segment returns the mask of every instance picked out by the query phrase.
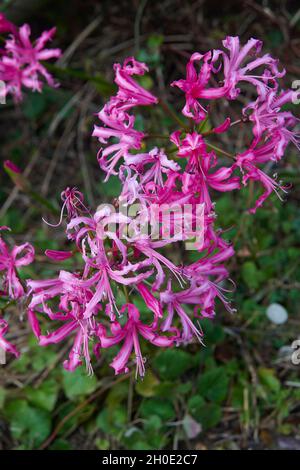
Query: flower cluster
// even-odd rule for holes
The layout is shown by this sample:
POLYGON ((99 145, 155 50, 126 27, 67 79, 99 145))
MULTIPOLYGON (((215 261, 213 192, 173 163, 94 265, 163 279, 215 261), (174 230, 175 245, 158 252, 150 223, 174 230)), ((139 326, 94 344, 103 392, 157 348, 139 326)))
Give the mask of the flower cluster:
MULTIPOLYGON (((66 231, 68 241, 74 245, 72 251, 46 251, 46 256, 59 263, 79 253, 83 265, 75 273, 62 269, 55 278, 28 281, 28 319, 41 347, 62 341, 71 335, 73 343, 63 367, 72 371, 85 361, 88 370, 92 371, 91 356, 99 357, 103 349, 120 346, 111 364, 116 374, 128 371, 132 355, 136 364, 137 375, 144 376, 145 370, 142 342, 164 348, 188 343, 195 339, 202 343, 201 318, 214 318, 218 299, 230 313, 234 311, 225 295, 230 281, 225 262, 234 255, 234 247, 223 238, 221 230, 215 228, 216 213, 213 198, 217 193, 238 190, 250 180, 259 181, 265 189, 250 212, 254 212, 273 191, 285 190, 261 169, 268 162, 275 162, 282 158, 289 141, 299 146, 299 137, 295 130, 297 119, 282 107, 293 100, 294 92, 280 90, 279 80, 285 73, 278 69, 277 61, 267 54, 260 55, 262 43, 252 38, 241 48, 238 37, 228 37, 223 42, 224 50, 213 50, 204 54, 194 53, 188 62, 186 78, 171 83, 185 93, 185 102, 182 112, 189 120, 184 127, 173 131, 165 148, 145 148, 145 137, 150 138, 135 127, 135 107, 159 105, 159 99, 140 85, 139 79, 147 70, 147 66, 131 57, 114 66, 118 91, 98 113, 99 123, 92 132, 101 144, 98 154, 98 161, 106 180, 117 176, 123 186, 113 205, 100 205, 94 213, 85 205, 83 195, 75 188, 67 188, 62 194, 63 205, 59 225, 66 213, 67 224, 66 231), (254 99, 241 110, 238 122, 249 127, 251 142, 242 153, 223 153, 232 158, 226 166, 218 156, 222 149, 214 147, 210 139, 232 131, 231 116, 224 116, 223 122, 215 124, 207 102, 211 100, 236 101, 237 105, 245 87, 254 99), (197 251, 192 263, 179 255, 187 248, 197 251), (55 326, 49 332, 49 321, 55 326)), ((10 258, 17 267, 15 255, 6 255, 2 265, 8 266, 10 258)))
POLYGON ((43 78, 49 86, 56 88, 57 84, 43 63, 49 59, 60 57, 61 53, 60 49, 48 49, 44 47, 53 37, 57 28, 53 28, 48 31, 44 31, 40 37, 32 44, 30 37, 32 32, 29 25, 25 24, 19 28, 7 20, 3 14, 0 14, 0 34, 6 33, 8 36, 5 40, 4 45, 0 50, 0 81, 4 82, 5 86, 0 92, 0 98, 5 99, 8 94, 12 95, 16 101, 22 101, 22 88, 24 87, 41 93, 43 85, 43 78))

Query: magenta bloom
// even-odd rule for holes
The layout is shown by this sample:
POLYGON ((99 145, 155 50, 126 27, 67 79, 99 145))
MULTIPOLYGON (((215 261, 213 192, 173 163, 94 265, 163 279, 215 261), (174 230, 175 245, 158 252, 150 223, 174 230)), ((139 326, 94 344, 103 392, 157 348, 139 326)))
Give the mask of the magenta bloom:
MULTIPOLYGON (((31 264, 33 262, 35 253, 32 245, 28 243, 23 244, 19 246, 14 246, 14 248, 10 251, 7 245, 3 239, 0 234, 0 271, 4 271, 3 281, 4 291, 13 299, 18 299, 24 295, 24 289, 18 277, 17 268, 31 264)), ((4 228, 2 227, 0 230, 4 228)))
POLYGON ((4 14, 0 13, 0 34, 7 33, 12 33, 15 35, 17 35, 18 34, 16 26, 14 24, 7 20, 4 14))
POLYGON ((107 127, 101 127, 95 126, 92 136, 98 137, 100 142, 105 144, 107 143, 107 139, 114 138, 118 139, 118 143, 113 143, 104 149, 100 149, 98 159, 100 166, 107 174, 106 181, 112 173, 116 175, 115 167, 121 158, 126 159, 131 149, 140 149, 144 134, 134 129, 134 122, 135 118, 122 111, 120 112, 117 108, 113 108, 111 112, 109 112, 109 107, 105 106, 99 113, 98 116, 107 127))
POLYGON ((278 160, 283 157, 287 145, 291 142, 300 150, 300 133, 296 130, 296 126, 299 122, 299 119, 295 117, 291 111, 283 111, 281 108, 288 103, 291 103, 296 96, 294 91, 290 90, 286 90, 277 95, 276 91, 268 93, 266 99, 262 101, 259 98, 244 108, 243 112, 246 116, 250 111, 249 119, 254 123, 253 132, 255 139, 254 143, 257 145, 264 135, 273 139, 273 154, 271 158, 278 160))
POLYGON ((158 103, 158 99, 136 82, 132 77, 134 75, 143 75, 149 69, 144 63, 137 61, 134 57, 130 57, 125 60, 123 65, 117 64, 114 65, 114 69, 116 73, 115 82, 119 88, 116 99, 120 101, 124 110, 124 105, 128 109, 129 107, 145 105, 147 106, 158 103))
POLYGON ((231 99, 235 99, 241 90, 235 86, 240 82, 247 82, 255 86, 261 99, 265 99, 269 91, 271 91, 272 87, 276 87, 276 80, 285 75, 285 70, 280 72, 278 69, 278 60, 273 58, 268 54, 258 57, 253 60, 248 60, 254 50, 255 56, 260 53, 262 46, 262 41, 252 38, 242 47, 240 47, 240 42, 238 37, 232 37, 228 36, 223 42, 223 46, 229 51, 229 57, 226 53, 222 53, 224 65, 224 86, 228 88, 227 96, 231 99), (256 72, 252 72, 260 67, 265 67, 264 71, 260 74, 256 72))
POLYGON ((133 107, 156 104, 159 100, 137 83, 132 77, 134 75, 143 75, 148 69, 146 65, 130 57, 125 60, 123 65, 115 64, 114 68, 116 73, 115 81, 118 86, 118 91, 116 96, 112 97, 109 101, 98 114, 99 119, 103 122, 104 127, 95 126, 92 135, 98 138, 101 143, 107 144, 107 139, 113 138, 118 141, 113 143, 104 149, 99 149, 98 159, 101 169, 107 172, 106 181, 111 174, 117 175, 115 168, 121 158, 125 160, 129 157, 130 150, 137 150, 141 148, 142 140, 145 137, 143 133, 134 129, 135 117, 127 112, 133 107))
MULTIPOLYGON (((50 344, 55 344, 60 342, 70 335, 74 335, 74 343, 69 355, 69 359, 64 362, 64 368, 71 371, 82 364, 82 359, 85 358, 87 369, 91 372, 91 365, 89 349, 89 343, 91 339, 95 334, 96 328, 96 322, 93 315, 87 319, 84 318, 84 313, 87 305, 94 295, 89 287, 87 282, 72 274, 62 270, 58 278, 40 281, 28 281, 28 287, 31 289, 32 299, 29 305, 29 321, 34 333, 38 337, 40 346, 46 346, 50 344), (42 312, 47 315, 50 320, 57 322, 62 322, 62 326, 52 332, 45 335, 41 334, 40 326, 35 312, 42 312), (58 308, 54 310, 50 302, 58 298, 58 308)), ((98 313, 99 306, 91 312, 94 315, 98 313)))
POLYGON ((18 29, 15 26, 0 17, 0 32, 2 23, 7 32, 12 32, 10 38, 6 40, 0 59, 0 80, 5 81, 5 93, 13 95, 16 101, 22 100, 22 87, 28 88, 34 91, 42 92, 43 83, 43 78, 49 86, 54 87, 59 86, 41 62, 60 57, 61 53, 60 49, 49 49, 44 46, 52 39, 56 31, 56 27, 44 32, 33 44, 30 39, 31 31, 30 26, 25 24, 18 29))
POLYGON ((127 304, 122 307, 121 312, 128 310, 128 319, 124 327, 121 327, 119 323, 115 322, 111 324, 111 330, 112 336, 107 336, 103 327, 98 331, 101 347, 106 348, 116 345, 123 341, 125 341, 119 352, 110 365, 114 368, 116 374, 119 374, 123 372, 127 373, 129 369, 127 365, 132 351, 134 350, 136 365, 136 376, 140 375, 142 378, 145 374, 145 360, 142 354, 139 339, 139 335, 154 345, 160 347, 171 347, 176 339, 176 335, 170 336, 168 337, 157 334, 157 322, 156 318, 149 326, 141 322, 139 311, 135 305, 131 304, 127 304))
POLYGON ((197 124, 206 117, 206 110, 200 103, 198 99, 202 98, 207 100, 220 98, 225 96, 229 90, 229 86, 216 87, 216 88, 208 86, 211 76, 216 70, 214 66, 221 53, 220 51, 211 51, 205 54, 193 53, 186 67, 186 79, 177 80, 172 83, 171 86, 176 86, 182 90, 185 93, 186 103, 182 111, 185 116, 194 119, 197 124), (197 73, 195 66, 195 62, 202 62, 199 73, 197 73))
POLYGON ((8 330, 8 325, 7 321, 2 318, 0 318, 0 348, 3 350, 12 354, 17 358, 21 355, 20 354, 14 346, 4 338, 4 337, 8 330))

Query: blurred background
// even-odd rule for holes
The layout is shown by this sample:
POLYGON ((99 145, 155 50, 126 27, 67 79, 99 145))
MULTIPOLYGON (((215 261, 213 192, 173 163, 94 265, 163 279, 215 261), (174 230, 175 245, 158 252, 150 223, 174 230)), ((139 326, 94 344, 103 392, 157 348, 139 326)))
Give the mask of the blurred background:
MULTIPOLYGON (((291 343, 300 336, 300 223, 299 156, 291 146, 276 171, 281 179, 291 187, 283 203, 274 194, 254 217, 246 212, 255 199, 257 188, 252 186, 235 193, 217 194, 218 225, 226 230, 226 238, 235 242, 236 254, 228 268, 238 289, 231 295, 238 312, 232 316, 219 304, 214 322, 201 321, 205 336, 205 348, 195 342, 187 347, 157 352, 145 347, 147 374, 144 380, 136 382, 134 377, 114 376, 108 365, 111 353, 107 351, 95 365, 93 377, 87 377, 84 367, 71 374, 64 371, 61 363, 70 345, 39 348, 23 317, 22 306, 8 309, 11 327, 9 336, 23 353, 21 359, 0 367, 0 449, 246 449, 253 448, 300 449, 300 365, 293 365, 291 359, 291 343), (268 306, 279 303, 287 311, 287 320, 279 325, 267 313, 268 306)), ((298 1, 221 1, 138 0, 113 2, 109 0, 1 0, 0 9, 16 24, 30 23, 35 37, 54 24, 58 28, 53 45, 65 51, 54 73, 62 85, 56 90, 45 88, 42 94, 27 93, 23 102, 17 106, 10 102, 0 107, 1 165, 8 158, 21 167, 37 192, 58 209, 61 191, 67 186, 76 186, 82 190, 91 208, 114 197, 119 191, 118 181, 112 178, 105 186, 96 159, 98 143, 90 137, 97 113, 109 95, 114 91, 112 65, 133 54, 151 67, 142 84, 167 100, 177 112, 183 107, 183 97, 169 87, 170 82, 184 75, 186 62, 192 52, 219 48, 225 35, 239 35, 243 42, 252 37, 264 40, 264 50, 279 58, 286 69, 285 86, 290 88, 293 80, 300 79, 300 10, 298 1)), ((62 229, 54 229, 42 223, 41 216, 52 222, 58 221, 55 216, 13 186, 2 169, 0 173, 0 225, 11 226, 16 242, 30 241, 36 245, 38 263, 23 270, 21 275, 33 278, 54 276, 60 267, 44 258, 44 249, 65 249, 65 237, 62 229)), ((138 114, 138 126, 161 134, 175 130, 172 122, 158 111, 149 109, 138 114)), ((250 139, 241 128, 237 132, 235 144, 237 148, 250 139)), ((68 270, 74 262, 69 260, 64 265, 68 270)), ((230 141, 223 142, 230 149, 230 141)))

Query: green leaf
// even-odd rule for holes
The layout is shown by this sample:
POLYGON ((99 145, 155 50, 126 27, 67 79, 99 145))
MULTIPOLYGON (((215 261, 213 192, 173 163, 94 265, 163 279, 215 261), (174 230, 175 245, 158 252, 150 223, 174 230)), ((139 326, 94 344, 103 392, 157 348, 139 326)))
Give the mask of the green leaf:
POLYGON ((213 403, 206 403, 201 396, 193 396, 188 402, 188 408, 191 414, 199 423, 204 431, 215 426, 221 421, 222 415, 222 410, 220 405, 213 403))
POLYGON ((175 415, 175 411, 172 403, 168 399, 161 400, 157 398, 152 398, 148 399, 144 399, 140 407, 140 413, 143 418, 149 418, 153 416, 158 416, 164 422, 174 419, 175 415))
POLYGON ((26 98, 23 105, 23 112, 25 116, 26 117, 31 120, 37 119, 39 117, 43 114, 46 108, 47 103, 45 97, 45 95, 41 93, 27 93, 26 98))
POLYGON ((252 290, 256 290, 259 286, 260 280, 259 272, 255 264, 251 261, 246 261, 242 266, 242 277, 247 286, 252 290))
POLYGON ((41 408, 47 411, 51 411, 54 409, 57 399, 59 389, 59 385, 54 379, 50 379, 45 381, 36 389, 32 388, 27 388, 26 395, 32 404, 41 408))
POLYGON ((121 432, 125 430, 125 428, 127 421, 127 411, 124 406, 120 406, 113 409, 108 409, 106 408, 101 411, 97 417, 96 422, 97 427, 105 433, 110 435, 114 435, 121 431, 121 432))
POLYGON ((63 372, 63 388, 66 396, 71 400, 77 399, 79 397, 88 395, 92 393, 97 387, 97 379, 95 375, 89 377, 84 367, 78 367, 75 371, 71 373, 65 370, 63 372))
POLYGON ((272 392, 277 393, 279 392, 281 388, 281 384, 280 382, 275 375, 275 371, 276 370, 262 367, 258 369, 258 376, 262 385, 263 385, 272 392))
POLYGON ((223 329, 221 325, 212 321, 212 320, 208 319, 204 319, 200 321, 200 322, 204 335, 204 342, 206 346, 213 346, 223 341, 225 337, 225 334, 223 329))
POLYGON ((56 439, 50 447, 50 450, 72 450, 72 448, 70 444, 67 440, 61 439, 56 439))
POLYGON ((51 415, 44 410, 29 406, 25 400, 15 400, 10 402, 9 402, 5 410, 5 416, 9 419, 11 434, 16 439, 22 439, 22 443, 34 448, 39 446, 49 435, 51 430, 51 415))
POLYGON ((169 380, 173 380, 179 377, 191 367, 193 366, 192 359, 191 355, 184 351, 176 349, 169 349, 164 351, 157 355, 153 362, 154 362, 154 366, 158 373, 160 377, 169 380))
POLYGON ((228 390, 229 379, 225 368, 221 367, 216 367, 204 373, 199 377, 198 384, 198 390, 201 395, 215 403, 221 403, 226 398, 228 390))
POLYGON ((137 393, 142 396, 148 398, 156 395, 156 390, 159 383, 159 381, 155 375, 150 371, 148 371, 143 380, 137 383, 135 387, 137 393))

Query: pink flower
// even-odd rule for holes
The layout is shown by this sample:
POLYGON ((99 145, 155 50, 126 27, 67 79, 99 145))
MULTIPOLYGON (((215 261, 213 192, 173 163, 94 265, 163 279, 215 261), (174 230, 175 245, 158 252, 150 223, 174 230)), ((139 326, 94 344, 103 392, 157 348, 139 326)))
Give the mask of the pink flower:
POLYGON ((99 336, 101 347, 108 348, 124 341, 123 345, 119 352, 110 365, 114 368, 116 374, 126 373, 130 370, 127 365, 133 349, 134 350, 136 363, 136 377, 138 374, 143 378, 145 374, 145 368, 144 364, 145 360, 142 355, 139 339, 139 335, 154 345, 160 347, 169 347, 173 345, 177 335, 169 336, 161 336, 156 332, 157 326, 157 321, 155 318, 152 324, 148 326, 141 322, 140 318, 140 314, 136 306, 132 304, 127 304, 122 307, 121 312, 128 310, 128 318, 124 327, 121 327, 119 323, 115 322, 111 324, 111 330, 112 336, 107 336, 104 328, 99 329, 99 336))
POLYGON ((15 25, 9 21, 7 19, 4 14, 0 13, 0 34, 5 33, 12 33, 15 35, 17 35, 18 34, 17 29, 15 25))
POLYGON ((260 53, 262 46, 262 41, 252 38, 242 47, 240 47, 240 42, 238 37, 234 37, 228 36, 223 42, 223 46, 229 50, 229 57, 226 53, 222 53, 224 68, 224 87, 228 89, 227 96, 231 99, 235 99, 241 90, 235 86, 242 81, 247 82, 255 86, 261 99, 265 99, 273 87, 276 87, 276 80, 285 75, 285 70, 279 73, 278 66, 278 60, 273 58, 268 54, 249 61, 250 54, 254 51, 256 55, 260 53), (251 72, 261 67, 265 67, 264 71, 260 74, 251 72), (248 59, 247 63, 244 62, 248 59))
POLYGON ((176 171, 180 170, 179 164, 174 161, 169 159, 162 149, 156 147, 147 153, 143 154, 137 154, 127 155, 125 159, 126 165, 133 166, 140 175, 140 184, 144 185, 150 181, 152 181, 156 184, 163 186, 164 184, 163 175, 167 174, 171 171, 176 171))
POLYGON ((139 268, 145 267, 145 263, 141 262, 133 264, 127 260, 127 248, 116 233, 109 230, 110 224, 127 224, 130 220, 128 217, 117 214, 111 213, 109 208, 106 207, 96 212, 93 218, 83 217, 79 217, 72 220, 68 225, 67 231, 69 231, 75 228, 77 232, 76 241, 78 249, 82 251, 83 259, 85 263, 84 274, 86 281, 86 285, 94 288, 94 295, 87 304, 84 315, 87 319, 91 314, 94 307, 106 299, 108 303, 106 307, 106 311, 113 320, 114 318, 114 312, 118 310, 111 284, 112 281, 124 285, 129 285, 141 282, 152 274, 152 270, 138 272, 139 268), (107 249, 104 244, 105 240, 111 241, 113 256, 107 255, 107 249))
POLYGON ((98 155, 99 166, 107 173, 106 182, 111 174, 116 175, 115 167, 122 157, 125 161, 129 154, 130 150, 140 149, 144 134, 134 129, 134 124, 135 120, 134 116, 128 114, 128 110, 135 106, 156 104, 158 99, 132 79, 132 75, 142 75, 148 70, 145 64, 137 61, 133 57, 129 57, 124 62, 123 66, 115 63, 114 67, 116 74, 115 81, 119 88, 116 96, 112 97, 110 100, 99 113, 98 116, 106 127, 95 126, 92 135, 97 137, 101 143, 107 144, 107 139, 114 138, 118 140, 118 143, 113 143, 105 149, 100 149, 98 155))
POLYGON ((281 159, 289 142, 292 142, 300 151, 300 132, 294 129, 299 122, 299 119, 294 116, 291 111, 282 111, 282 108, 285 104, 293 102, 297 92, 290 90, 282 91, 278 95, 276 91, 268 93, 266 99, 262 101, 260 98, 246 106, 243 111, 245 115, 250 111, 249 119, 254 123, 253 132, 255 139, 255 144, 259 143, 260 139, 262 139, 264 134, 269 137, 273 138, 272 142, 274 143, 274 156, 277 160, 281 159))
POLYGON ((85 319, 84 314, 87 304, 93 298, 93 293, 89 287, 87 282, 72 274, 62 270, 58 278, 41 281, 28 281, 28 286, 31 290, 32 295, 32 299, 29 305, 29 321, 34 333, 38 337, 40 346, 46 346, 49 344, 55 344, 60 342, 70 335, 75 335, 73 346, 69 355, 69 359, 64 362, 64 368, 71 371, 82 364, 82 358, 85 358, 87 369, 91 372, 91 365, 89 349, 89 343, 91 339, 95 334, 96 328, 96 323, 94 317, 98 312, 100 306, 94 309, 91 318, 85 319), (41 334, 39 323, 35 312, 43 312, 53 321, 58 321, 64 324, 54 331, 45 335, 41 334), (52 301, 57 298, 59 299, 58 307, 58 311, 53 311, 52 301))
POLYGON ((109 111, 109 107, 107 104, 98 114, 99 119, 104 123, 106 127, 101 127, 95 126, 92 136, 98 137, 99 141, 104 144, 107 144, 107 139, 114 138, 118 139, 118 143, 113 143, 104 149, 101 148, 98 155, 98 159, 101 169, 105 171, 107 174, 105 181, 108 179, 111 174, 116 175, 115 167, 120 159, 124 158, 125 160, 131 149, 140 149, 144 134, 134 129, 134 122, 135 118, 124 112, 120 112, 117 108, 113 108, 111 112, 109 111))
POLYGON ((54 58, 60 57, 61 53, 60 49, 45 49, 46 43, 52 39, 55 32, 56 28, 43 32, 41 36, 32 44, 30 38, 31 31, 29 25, 25 24, 17 31, 13 26, 13 33, 10 39, 6 40, 0 63, 0 80, 5 81, 5 93, 13 94, 15 99, 19 102, 22 98, 22 87, 30 88, 34 91, 41 91, 43 84, 40 78, 44 78, 49 86, 54 87, 58 86, 41 61, 45 61, 54 58))
POLYGON ((173 323, 175 311, 180 319, 182 327, 182 331, 180 336, 177 340, 178 345, 179 343, 190 343, 194 335, 202 345, 203 344, 202 339, 203 334, 200 328, 197 328, 188 314, 183 307, 183 304, 190 305, 195 305, 195 309, 197 310, 202 301, 203 295, 204 292, 209 289, 209 284, 204 281, 201 286, 193 285, 187 289, 177 292, 172 292, 171 283, 169 280, 167 290, 160 294, 160 298, 163 305, 166 304, 168 313, 162 325, 162 331, 173 331, 174 329, 173 323))
POLYGON ((17 358, 21 355, 20 354, 15 347, 4 338, 4 337, 7 332, 9 327, 7 321, 2 318, 0 318, 0 348, 3 350, 12 354, 17 358))
POLYGON ((155 104, 158 102, 157 98, 147 91, 134 80, 132 79, 132 75, 143 75, 149 69, 145 64, 134 59, 134 57, 130 57, 125 60, 123 65, 117 64, 114 65, 114 69, 116 73, 115 82, 119 88, 116 98, 128 109, 129 107, 155 104))
POLYGON ((249 210, 249 212, 254 214, 259 206, 260 208, 264 202, 274 190, 278 197, 282 200, 280 195, 279 190, 286 192, 286 188, 267 175, 266 173, 256 166, 271 160, 271 161, 276 159, 276 150, 279 138, 278 134, 274 133, 274 135, 268 139, 265 143, 255 148, 255 140, 248 150, 243 153, 238 155, 236 159, 235 167, 239 167, 243 175, 242 181, 245 186, 249 180, 258 181, 264 186, 264 192, 257 200, 254 207, 249 210))
POLYGON ((220 284, 224 279, 228 278, 228 270, 224 267, 222 263, 229 258, 233 256, 234 252, 232 246, 222 246, 222 241, 218 251, 212 255, 209 251, 206 255, 190 265, 183 268, 183 271, 186 277, 190 279, 191 285, 195 288, 197 286, 204 289, 199 299, 199 305, 194 310, 195 314, 198 307, 201 317, 207 317, 211 318, 215 316, 215 299, 219 298, 227 310, 231 313, 235 311, 227 300, 223 293, 225 290, 220 284))
POLYGON ((209 171, 217 165, 217 158, 213 152, 207 152, 205 142, 202 136, 196 132, 186 134, 185 138, 180 141, 180 132, 177 131, 171 134, 170 140, 179 148, 177 156, 188 158, 188 163, 186 167, 187 172, 195 173, 197 177, 191 179, 190 182, 192 186, 191 191, 200 193, 200 201, 206 203, 208 211, 212 209, 212 204, 209 193, 209 187, 215 190, 223 192, 238 189, 240 186, 238 177, 231 177, 235 166, 227 167, 221 167, 213 173, 209 171))
POLYGON ((216 72, 214 65, 221 53, 221 51, 210 51, 205 54, 193 53, 186 67, 186 79, 177 80, 172 83, 171 86, 176 86, 182 90, 185 94, 186 103, 182 111, 185 116, 194 119, 196 123, 198 123, 205 118, 207 112, 203 106, 199 103, 198 99, 200 98, 208 100, 224 97, 228 92, 228 87, 226 86, 213 88, 208 86, 212 73, 216 72), (198 74, 195 68, 195 62, 203 62, 198 74))
POLYGON ((16 268, 28 265, 32 263, 34 259, 34 249, 32 245, 28 243, 23 244, 19 246, 15 246, 10 252, 8 247, 0 235, 0 271, 4 271, 4 284, 5 290, 9 296, 13 299, 18 299, 24 295, 24 289, 19 279, 18 274, 16 268))

